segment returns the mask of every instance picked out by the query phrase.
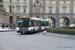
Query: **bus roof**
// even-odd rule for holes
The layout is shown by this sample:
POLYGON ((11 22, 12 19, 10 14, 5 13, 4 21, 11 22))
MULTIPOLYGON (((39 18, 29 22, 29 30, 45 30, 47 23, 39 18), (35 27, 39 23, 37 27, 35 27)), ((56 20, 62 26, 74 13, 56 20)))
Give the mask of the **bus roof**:
POLYGON ((26 19, 30 19, 36 21, 48 22, 48 20, 44 20, 39 18, 33 17, 31 18, 19 17, 23 19, 21 20, 26 19))
POLYGON ((46 22, 44 21, 48 22, 48 20, 41 20, 41 21, 46 22))
POLYGON ((41 19, 39 18, 31 18, 31 20, 39 21, 41 19))

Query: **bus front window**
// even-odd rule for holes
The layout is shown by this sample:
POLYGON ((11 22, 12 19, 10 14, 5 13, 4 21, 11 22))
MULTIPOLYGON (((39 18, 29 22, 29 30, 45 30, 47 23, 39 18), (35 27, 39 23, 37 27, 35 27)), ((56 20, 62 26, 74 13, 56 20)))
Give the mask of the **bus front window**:
POLYGON ((22 27, 29 27, 29 20, 24 20, 22 23, 22 27))

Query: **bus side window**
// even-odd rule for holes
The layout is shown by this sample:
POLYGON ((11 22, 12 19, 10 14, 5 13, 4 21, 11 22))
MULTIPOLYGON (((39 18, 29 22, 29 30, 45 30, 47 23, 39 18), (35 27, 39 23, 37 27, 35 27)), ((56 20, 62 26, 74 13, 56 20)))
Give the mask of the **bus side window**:
POLYGON ((45 22, 41 22, 41 26, 45 26, 45 22))
POLYGON ((47 26, 49 26, 49 22, 47 22, 47 26))
POLYGON ((45 22, 45 26, 47 26, 47 22, 45 22))
POLYGON ((36 21, 36 26, 40 26, 40 22, 38 21, 36 21))
POLYGON ((48 26, 50 24, 47 22, 45 22, 45 26, 48 26))
POLYGON ((32 20, 31 22, 31 26, 34 26, 34 21, 32 20))

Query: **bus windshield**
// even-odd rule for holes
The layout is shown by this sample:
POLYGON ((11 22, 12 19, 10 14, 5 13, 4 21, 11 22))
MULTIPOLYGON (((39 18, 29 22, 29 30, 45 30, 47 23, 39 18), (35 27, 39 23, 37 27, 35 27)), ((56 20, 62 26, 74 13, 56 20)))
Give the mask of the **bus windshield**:
POLYGON ((29 27, 29 20, 25 20, 22 22, 22 26, 20 27, 29 27))

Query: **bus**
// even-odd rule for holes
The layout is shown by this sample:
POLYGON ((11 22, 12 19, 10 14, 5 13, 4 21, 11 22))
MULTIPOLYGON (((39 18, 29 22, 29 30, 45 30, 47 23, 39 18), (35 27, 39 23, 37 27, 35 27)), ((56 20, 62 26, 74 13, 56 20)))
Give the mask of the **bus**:
POLYGON ((39 18, 19 18, 17 21, 17 26, 20 28, 16 31, 19 33, 24 34, 30 32, 37 32, 42 31, 49 27, 49 21, 47 20, 42 20, 39 18))

